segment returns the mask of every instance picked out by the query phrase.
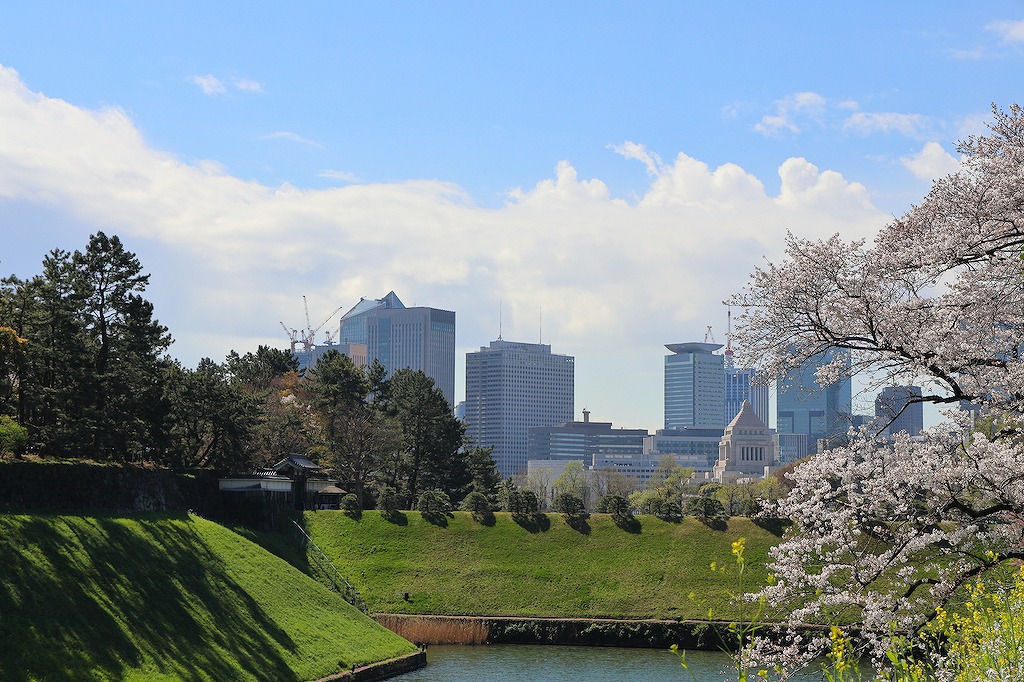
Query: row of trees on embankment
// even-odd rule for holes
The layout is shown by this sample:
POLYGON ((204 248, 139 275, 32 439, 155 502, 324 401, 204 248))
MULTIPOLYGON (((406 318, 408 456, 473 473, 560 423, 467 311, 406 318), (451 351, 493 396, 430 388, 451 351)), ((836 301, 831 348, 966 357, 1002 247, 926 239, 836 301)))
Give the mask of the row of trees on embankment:
POLYGON ((764 584, 769 549, 779 541, 778 528, 742 517, 713 528, 693 517, 670 523, 649 515, 635 516, 634 523, 625 528, 608 514, 592 514, 582 522, 556 513, 526 516, 498 511, 485 523, 468 512, 454 512, 439 520, 418 512, 403 512, 391 519, 377 511, 365 511, 356 519, 342 512, 320 511, 304 513, 305 530, 354 585, 372 612, 426 614, 511 616, 710 619, 734 620, 742 607, 731 596, 741 592, 732 553, 733 543, 744 537, 750 567, 745 577, 747 587, 764 584))

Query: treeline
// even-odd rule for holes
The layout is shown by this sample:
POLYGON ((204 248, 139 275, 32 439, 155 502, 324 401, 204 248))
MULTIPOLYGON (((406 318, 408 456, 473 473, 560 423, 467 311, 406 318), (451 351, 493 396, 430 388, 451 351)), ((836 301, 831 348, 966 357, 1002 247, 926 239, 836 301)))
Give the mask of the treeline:
POLYGON ((175 469, 210 468, 240 472, 270 464, 293 452, 307 454, 331 472, 366 507, 382 489, 411 508, 424 491, 437 491, 456 503, 473 490, 492 496, 499 480, 490 451, 468 446, 463 427, 432 380, 420 371, 400 370, 388 377, 379 363, 360 369, 345 355, 329 351, 310 372, 299 373, 297 361, 289 351, 260 346, 255 352, 231 352, 222 363, 205 358, 192 370, 167 355, 172 336, 154 317, 152 305, 143 296, 149 280, 138 259, 116 237, 92 234, 84 251, 51 251, 43 260, 42 273, 27 280, 11 276, 0 280, 0 453, 34 452, 46 456, 117 462, 150 462, 175 469))
POLYGON ((672 455, 663 455, 646 483, 641 485, 638 480, 612 468, 589 470, 580 462, 569 462, 556 478, 553 469, 540 466, 524 476, 513 477, 513 481, 523 492, 531 494, 538 512, 561 511, 566 508, 612 513, 616 509, 631 513, 650 514, 666 520, 676 520, 685 515, 697 516, 706 519, 723 519, 733 516, 752 516, 760 512, 766 502, 776 500, 786 492, 782 475, 773 475, 763 479, 721 483, 696 479, 693 468, 681 466, 672 455))

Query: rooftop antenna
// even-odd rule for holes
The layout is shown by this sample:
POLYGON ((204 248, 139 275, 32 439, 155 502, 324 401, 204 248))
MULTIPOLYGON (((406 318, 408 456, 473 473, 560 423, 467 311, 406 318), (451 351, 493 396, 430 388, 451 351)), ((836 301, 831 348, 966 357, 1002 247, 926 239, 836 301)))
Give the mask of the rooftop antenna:
POLYGON ((497 340, 502 340, 502 302, 503 301, 499 300, 499 332, 497 340))
POLYGON ((724 352, 726 365, 727 368, 732 369, 734 365, 733 356, 733 351, 731 347, 731 306, 727 306, 727 341, 726 348, 724 352))
POLYGON ((541 306, 539 309, 539 344, 543 344, 542 327, 542 314, 543 310, 541 306))
POLYGON ((704 340, 705 343, 717 343, 712 332, 712 326, 708 324, 704 340))

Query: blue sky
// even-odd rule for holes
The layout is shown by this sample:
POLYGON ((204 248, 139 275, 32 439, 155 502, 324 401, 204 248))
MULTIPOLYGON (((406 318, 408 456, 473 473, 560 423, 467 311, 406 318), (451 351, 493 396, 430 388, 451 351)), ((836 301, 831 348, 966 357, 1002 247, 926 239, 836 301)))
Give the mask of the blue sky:
POLYGON ((406 303, 457 310, 459 357, 495 338, 500 304, 505 338, 535 342, 543 308, 543 341, 577 358, 577 406, 621 427, 660 427, 663 343, 702 339, 708 324, 724 339, 723 298, 742 286, 753 266, 779 255, 785 234, 865 238, 924 195, 932 179, 956 169, 955 140, 982 131, 992 104, 1019 103, 1024 82, 1024 2, 950 3, 423 3, 121 3, 14 2, 4 7, 0 38, 0 271, 32 276, 49 248, 81 249, 96 229, 119 235, 153 275, 148 295, 176 339, 172 352, 187 364, 265 343, 285 345, 279 322, 302 327, 302 295, 309 297, 311 318, 394 289, 406 303))

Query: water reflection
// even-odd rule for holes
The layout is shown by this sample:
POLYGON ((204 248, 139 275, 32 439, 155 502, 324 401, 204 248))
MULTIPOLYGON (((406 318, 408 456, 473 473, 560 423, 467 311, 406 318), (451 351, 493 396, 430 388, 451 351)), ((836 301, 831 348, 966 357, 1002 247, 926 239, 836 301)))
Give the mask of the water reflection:
MULTIPOLYGON (((677 657, 667 650, 600 647, 506 645, 462 646, 435 646, 428 647, 428 667, 393 679, 402 682, 476 682, 480 680, 499 680, 503 682, 649 682, 671 680, 707 682, 735 679, 730 659, 720 652, 687 652, 687 660, 694 677, 681 668, 677 657)), ((811 680, 822 679, 818 674, 796 679, 811 680)))

